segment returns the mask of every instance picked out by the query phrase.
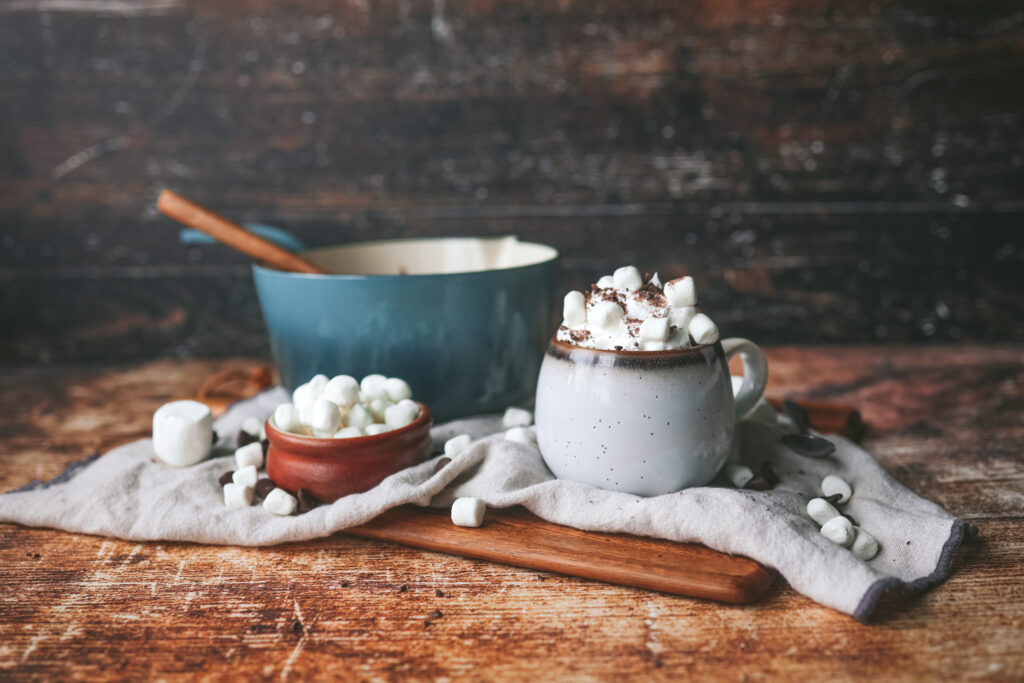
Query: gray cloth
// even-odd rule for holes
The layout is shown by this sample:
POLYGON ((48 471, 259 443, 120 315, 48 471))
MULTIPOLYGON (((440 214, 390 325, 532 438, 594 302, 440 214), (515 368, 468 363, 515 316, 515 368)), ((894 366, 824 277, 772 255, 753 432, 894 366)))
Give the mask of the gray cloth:
POLYGON ((955 548, 975 528, 913 493, 888 476, 871 455, 843 437, 828 436, 837 448, 835 455, 817 460, 797 455, 780 443, 780 436, 794 428, 763 403, 738 425, 738 457, 756 472, 762 461, 770 460, 781 482, 768 492, 738 490, 727 485, 702 487, 650 498, 602 490, 586 484, 554 479, 535 448, 504 439, 499 417, 475 417, 435 427, 432 436, 439 447, 449 436, 469 432, 474 443, 435 474, 435 459, 395 474, 373 489, 293 517, 277 517, 259 507, 225 509, 217 477, 234 467, 228 448, 245 417, 266 417, 287 395, 278 387, 234 406, 214 425, 221 437, 214 457, 191 468, 174 468, 156 462, 149 439, 124 445, 50 484, 37 484, 0 496, 0 521, 136 540, 170 540, 237 545, 268 545, 321 537, 370 520, 387 509, 403 504, 446 506, 459 496, 477 496, 496 508, 521 505, 550 522, 586 530, 623 533, 704 544, 719 551, 748 556, 776 569, 796 590, 825 605, 866 620, 881 594, 894 587, 923 591, 947 578, 955 548), (826 474, 839 474, 853 485, 855 493, 845 510, 878 540, 882 551, 867 563, 823 537, 805 511, 807 500, 820 494, 820 482, 826 474))

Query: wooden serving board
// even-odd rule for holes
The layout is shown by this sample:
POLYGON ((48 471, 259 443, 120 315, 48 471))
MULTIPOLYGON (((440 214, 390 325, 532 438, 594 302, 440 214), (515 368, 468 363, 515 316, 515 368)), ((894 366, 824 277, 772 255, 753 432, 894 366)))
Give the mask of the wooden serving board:
MULTIPOLYGON (((367 524, 346 530, 346 534, 393 542, 439 552, 657 591, 730 603, 745 603, 758 599, 767 591, 776 576, 774 571, 749 558, 725 554, 703 546, 618 534, 588 532, 545 522, 523 508, 490 509, 481 528, 462 528, 451 523, 448 511, 412 506, 404 506, 386 512, 367 524)), ((811 424, 817 430, 855 437, 864 429, 859 414, 852 408, 825 403, 801 402, 811 424)))

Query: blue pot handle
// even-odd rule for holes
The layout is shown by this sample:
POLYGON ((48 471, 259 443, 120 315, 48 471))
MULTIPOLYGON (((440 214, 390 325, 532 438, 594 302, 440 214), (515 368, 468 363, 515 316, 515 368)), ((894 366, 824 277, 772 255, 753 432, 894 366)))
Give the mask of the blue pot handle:
MULTIPOLYGON (((246 229, 262 237, 291 252, 299 252, 307 248, 304 243, 288 231, 268 225, 251 223, 243 223, 246 229)), ((202 232, 191 228, 185 228, 180 231, 179 236, 180 242, 186 246, 218 244, 216 240, 202 232)))

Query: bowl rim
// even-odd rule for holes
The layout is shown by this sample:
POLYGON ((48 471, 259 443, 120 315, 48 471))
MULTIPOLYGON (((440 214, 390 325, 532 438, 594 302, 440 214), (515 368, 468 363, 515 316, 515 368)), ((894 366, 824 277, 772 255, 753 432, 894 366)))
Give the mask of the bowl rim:
MULTIPOLYGON (((543 247, 551 252, 548 258, 523 265, 501 268, 434 273, 390 274, 357 274, 305 273, 285 271, 265 266, 258 262, 252 262, 252 272, 276 276, 314 279, 375 280, 408 280, 439 277, 468 276, 484 276, 488 274, 512 272, 536 267, 556 262, 561 258, 561 252, 555 247, 546 243, 524 240, 519 240, 519 244, 543 247)), ((434 236, 409 238, 368 240, 309 248, 294 253, 307 254, 339 248, 447 240, 480 239, 500 239, 500 237, 450 236, 434 236)))
MULTIPOLYGON (((386 442, 390 438, 396 438, 419 429, 432 420, 432 415, 426 405, 420 402, 416 401, 420 408, 420 415, 411 423, 403 427, 387 431, 380 434, 341 438, 308 436, 290 433, 278 428, 272 423, 273 413, 264 421, 269 442, 272 434, 275 440, 284 445, 298 445, 306 448, 313 447, 323 450, 329 448, 333 451, 337 447, 342 447, 348 445, 357 446, 363 446, 386 442)), ((318 453, 314 456, 336 455, 338 453, 324 454, 318 453)))

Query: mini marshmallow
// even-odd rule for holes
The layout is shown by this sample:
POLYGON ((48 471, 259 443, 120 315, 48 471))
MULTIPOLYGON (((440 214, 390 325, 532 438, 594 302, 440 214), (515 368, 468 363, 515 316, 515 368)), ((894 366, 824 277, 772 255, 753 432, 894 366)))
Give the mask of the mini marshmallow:
POLYGON ((329 380, 324 374, 317 374, 311 378, 307 384, 309 385, 313 396, 318 397, 322 394, 329 380))
POLYGON ((391 427, 390 427, 385 424, 375 424, 377 423, 366 426, 365 430, 365 435, 376 435, 391 431, 391 427))
POLYGON ((363 430, 358 427, 350 426, 340 430, 334 434, 333 438, 351 438, 365 436, 363 430))
POLYGON ((313 405, 311 420, 308 425, 313 428, 315 433, 324 433, 329 436, 336 432, 340 426, 342 418, 337 405, 331 401, 325 398, 318 398, 313 405))
POLYGON ((292 403, 301 411, 304 406, 311 405, 319 395, 314 393, 312 385, 308 382, 301 385, 294 390, 292 396, 292 403))
POLYGON ((706 315, 702 313, 697 313, 689 322, 688 329, 690 336, 694 339, 697 344, 711 344, 718 340, 719 336, 719 330, 713 321, 706 315))
POLYGON ((267 441, 266 428, 266 421, 261 423, 259 433, 259 439, 262 443, 262 441, 267 441))
POLYGON ((278 406, 275 410, 273 418, 275 425, 281 430, 294 433, 302 433, 302 428, 299 412, 295 405, 290 403, 285 403, 278 406))
POLYGON ((589 320, 592 326, 600 330, 611 332, 617 328, 625 314, 624 310, 616 303, 612 301, 599 301, 591 307, 589 314, 589 320))
POLYGON ((255 417, 248 417, 243 422, 240 429, 247 434, 255 438, 259 438, 259 436, 263 427, 263 422, 255 417))
POLYGON ((346 417, 346 426, 358 428, 360 431, 364 430, 367 426, 374 423, 374 419, 371 413, 364 405, 357 403, 351 408, 346 417))
POLYGON ((855 535, 851 548, 854 555, 859 559, 866 561, 873 559, 877 554, 879 550, 879 545, 876 539, 870 534, 860 527, 854 527, 855 535))
POLYGON ((478 498, 462 497, 455 500, 451 509, 451 518, 454 525, 465 527, 480 527, 483 521, 486 508, 484 501, 478 498))
POLYGON ((821 488, 823 493, 827 498, 838 493, 840 496, 839 503, 843 504, 849 501, 853 493, 852 487, 841 477, 834 475, 828 475, 821 481, 821 488))
POLYGON ((837 516, 826 522, 821 528, 820 533, 830 540, 844 547, 848 547, 853 542, 855 534, 852 523, 845 517, 841 516, 837 516))
POLYGON ((385 385, 387 379, 384 375, 376 374, 372 374, 363 378, 360 384, 361 393, 364 401, 368 402, 374 399, 387 399, 385 385))
POLYGON ((586 315, 585 298, 582 292, 576 291, 570 291, 565 296, 563 302, 563 321, 566 326, 573 328, 584 325, 586 321, 586 315))
POLYGON ((670 326, 678 328, 685 331, 688 330, 689 324, 692 319, 697 313, 697 309, 692 306, 673 308, 669 309, 668 317, 670 326))
POLYGON ((411 399, 412 393, 411 387, 402 378, 393 377, 387 379, 384 384, 385 391, 387 400, 393 403, 397 403, 405 399, 411 399))
POLYGON ((262 446, 259 442, 253 442, 237 449, 234 453, 234 457, 237 469, 241 469, 250 466, 258 468, 263 465, 264 458, 262 446))
POLYGON ((314 420, 314 411, 316 402, 320 399, 315 399, 297 407, 299 411, 299 421, 306 427, 310 427, 314 420))
POLYGON ((294 511, 297 505, 296 498, 283 489, 275 488, 266 497, 263 502, 263 508, 268 511, 274 514, 284 516, 291 515, 294 511))
POLYGON ((669 327, 670 323, 668 318, 648 318, 642 322, 639 331, 639 339, 643 342, 666 342, 669 337, 669 327))
POLYGON ((613 276, 614 282, 617 289, 628 291, 639 289, 643 286, 643 280, 642 276, 637 268, 633 266, 624 266, 615 270, 613 276))
POLYGON ((821 498, 813 498, 808 503, 806 509, 808 515, 821 526, 833 519, 841 516, 837 509, 828 501, 821 498))
POLYGON ((461 434, 447 440, 444 445, 444 454, 449 457, 453 457, 468 447, 472 442, 472 438, 467 434, 461 434))
POLYGON ((387 408, 385 415, 385 422, 391 429, 397 429, 407 426, 416 420, 419 415, 419 407, 412 401, 406 400, 398 403, 387 408))
POLYGON ((223 488, 224 505, 229 508, 237 508, 246 507, 252 504, 254 496, 254 488, 236 483, 227 483, 223 488))
POLYGON ((723 471, 728 480, 737 488, 743 488, 752 479, 754 475, 751 469, 743 465, 727 464, 723 471))
POLYGON ((243 486, 254 488, 258 480, 258 476, 256 467, 252 465, 248 465, 235 471, 232 476, 233 483, 243 486))
POLYGON ((181 400, 164 404, 156 410, 153 416, 152 444, 155 454, 164 462, 173 466, 188 466, 196 464, 210 455, 213 441, 213 419, 209 407, 197 401, 181 400))
POLYGON ((505 432, 505 439, 532 447, 533 448, 537 448, 536 443, 532 433, 526 427, 513 427, 505 432))
POLYGON ((533 425, 533 414, 529 411, 520 407, 511 406, 506 409, 502 419, 502 425, 507 428, 514 427, 523 427, 533 425))
POLYGON ((696 306, 697 300, 694 281, 689 275, 669 281, 664 287, 664 293, 670 305, 675 308, 682 307, 691 307, 696 306))
POLYGON ((645 351, 661 351, 666 350, 669 346, 664 342, 660 342, 655 341, 651 342, 641 342, 640 346, 640 350, 645 351))
POLYGON ((597 282, 596 286, 601 289, 615 288, 615 281, 613 276, 609 275, 602 276, 597 282))
POLYGON ((348 408, 358 402, 360 390, 359 384, 353 377, 346 375, 338 375, 330 379, 325 387, 321 397, 328 399, 340 407, 348 408))
POLYGON ((659 273, 655 272, 649 281, 649 284, 662 289, 662 284, 659 277, 659 273))
POLYGON ((385 399, 374 399, 369 404, 368 409, 376 422, 384 422, 387 408, 388 408, 395 404, 385 399))

